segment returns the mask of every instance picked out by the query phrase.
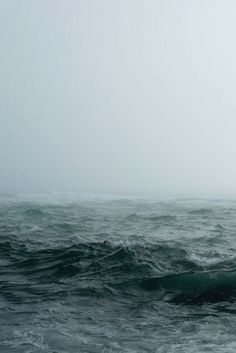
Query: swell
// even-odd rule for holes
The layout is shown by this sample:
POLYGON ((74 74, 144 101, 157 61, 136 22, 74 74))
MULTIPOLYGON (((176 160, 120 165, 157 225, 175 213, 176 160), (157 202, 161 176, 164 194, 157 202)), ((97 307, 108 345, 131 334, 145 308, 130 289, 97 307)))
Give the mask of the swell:
POLYGON ((198 208, 191 210, 188 212, 190 215, 203 216, 210 216, 214 214, 214 211, 212 209, 208 208, 198 208))
POLYGON ((134 221, 138 222, 139 221, 147 221, 157 223, 170 224, 176 221, 177 221, 177 217, 173 215, 166 214, 162 215, 157 214, 153 214, 146 216, 141 214, 141 215, 135 213, 126 217, 126 219, 133 222, 134 221))
POLYGON ((146 245, 129 245, 122 243, 99 242, 81 243, 65 247, 39 249, 17 241, 5 241, 0 244, 0 259, 5 262, 5 266, 0 268, 0 285, 2 290, 8 298, 14 297, 15 290, 19 288, 29 293, 44 294, 49 298, 51 294, 60 293, 73 292, 84 296, 97 295, 128 295, 142 296, 144 291, 155 298, 162 298, 163 292, 165 297, 180 303, 202 303, 206 301, 219 301, 235 298, 236 286, 236 264, 234 259, 219 263, 206 269, 193 261, 189 255, 188 251, 175 242, 169 244, 162 242, 146 245), (9 279, 6 285, 6 273, 9 279), (32 285, 36 286, 36 289, 32 289, 32 285))
POLYGON ((155 291, 157 290, 172 294, 172 299, 176 302, 188 302, 193 303, 214 302, 226 300, 230 298, 235 298, 236 292, 236 267, 231 269, 227 269, 204 271, 194 272, 192 271, 183 273, 173 274, 161 277, 148 278, 142 282, 142 287, 149 291, 155 291))
POLYGON ((27 273, 34 273, 39 275, 47 270, 51 275, 51 280, 57 272, 59 277, 72 276, 79 274, 92 274, 99 271, 103 276, 112 275, 112 270, 114 270, 116 275, 124 275, 124 266, 125 268, 125 275, 139 276, 140 272, 145 274, 152 273, 161 273, 167 270, 184 270, 186 266, 189 269, 195 269, 199 267, 194 262, 190 260, 187 251, 176 244, 170 245, 160 242, 156 244, 145 245, 137 244, 127 244, 120 242, 114 244, 108 241, 83 243, 75 244, 65 247, 37 249, 35 244, 30 246, 22 242, 12 240, 0 243, 0 255, 2 259, 6 259, 17 270, 27 273))

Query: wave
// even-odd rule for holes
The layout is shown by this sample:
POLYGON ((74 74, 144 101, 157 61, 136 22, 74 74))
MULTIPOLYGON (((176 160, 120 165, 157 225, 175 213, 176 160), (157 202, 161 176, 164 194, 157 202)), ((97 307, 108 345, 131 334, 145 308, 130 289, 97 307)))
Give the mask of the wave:
POLYGON ((176 302, 188 302, 192 303, 215 302, 225 300, 236 295, 236 267, 231 269, 211 270, 212 271, 188 272, 168 275, 163 277, 149 278, 143 281, 141 285, 145 290, 152 291, 161 290, 172 294, 172 299, 176 302))
POLYGON ((26 209, 25 212, 24 212, 26 216, 31 217, 42 217, 46 215, 47 213, 39 208, 28 208, 30 209, 26 209))
POLYGON ((125 218, 128 220, 133 221, 147 221, 156 222, 160 223, 167 224, 174 222, 177 220, 177 217, 173 215, 166 214, 162 215, 155 215, 157 214, 147 216, 141 215, 134 213, 135 214, 131 214, 125 218))
MULTIPOLYGON (((132 295, 139 296, 144 291, 158 300, 164 293, 164 297, 179 303, 202 303, 208 301, 218 301, 235 298, 236 288, 236 266, 235 259, 230 259, 211 266, 207 269, 193 261, 186 249, 180 247, 178 243, 173 242, 172 244, 162 243, 146 245, 117 243, 113 244, 109 241, 74 244, 67 247, 36 249, 18 241, 5 241, 0 244, 0 251, 1 259, 6 261, 6 266, 0 270, 0 283, 5 278, 6 272, 16 278, 30 283, 41 283, 54 285, 58 283, 69 285, 81 295, 93 295, 97 293, 108 292, 112 295, 125 295, 132 292, 132 295)), ((13 281, 12 285, 13 291, 17 284, 13 281)))
POLYGON ((188 213, 192 215, 205 216, 209 216, 213 214, 215 212, 211 209, 209 208, 199 208, 191 210, 188 213))
POLYGON ((0 243, 0 254, 11 259, 17 266, 26 267, 28 262, 46 265, 58 260, 58 265, 75 264, 80 263, 82 267, 85 271, 88 267, 97 266, 103 267, 105 271, 107 266, 114 262, 121 267, 124 262, 128 262, 131 267, 142 263, 146 261, 153 269, 163 271, 162 266, 173 268, 179 264, 183 263, 183 266, 194 266, 194 268, 198 266, 194 262, 190 260, 188 252, 183 247, 182 249, 176 241, 169 244, 160 241, 155 244, 149 244, 143 245, 138 243, 120 242, 113 243, 108 241, 98 242, 83 242, 65 247, 43 248, 38 250, 38 245, 34 243, 21 242, 17 240, 8 240, 0 243))

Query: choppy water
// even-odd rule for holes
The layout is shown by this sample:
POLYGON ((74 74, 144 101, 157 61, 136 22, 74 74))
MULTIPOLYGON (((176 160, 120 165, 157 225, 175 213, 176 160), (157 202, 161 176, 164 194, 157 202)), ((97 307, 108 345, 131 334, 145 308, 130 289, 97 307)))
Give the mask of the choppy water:
POLYGON ((133 352, 188 352, 236 352, 236 240, 236 200, 161 200, 130 197, 84 197, 73 195, 1 195, 0 200, 0 353, 34 353, 133 352))

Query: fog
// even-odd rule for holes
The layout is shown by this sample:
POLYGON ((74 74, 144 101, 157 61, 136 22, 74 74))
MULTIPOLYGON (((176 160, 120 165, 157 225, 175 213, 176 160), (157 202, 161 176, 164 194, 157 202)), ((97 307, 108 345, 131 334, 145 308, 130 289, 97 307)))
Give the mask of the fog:
POLYGON ((236 194, 236 44, 236 2, 228 0, 161 0, 9 0, 0 0, 0 192, 84 191, 89 192, 154 192, 164 194, 236 194))

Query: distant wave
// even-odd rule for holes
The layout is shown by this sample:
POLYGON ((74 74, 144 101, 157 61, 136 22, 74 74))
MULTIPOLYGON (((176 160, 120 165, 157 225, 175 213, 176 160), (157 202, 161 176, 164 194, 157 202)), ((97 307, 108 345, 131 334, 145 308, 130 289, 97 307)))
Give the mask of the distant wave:
POLYGON ((126 217, 127 219, 133 221, 135 220, 146 221, 144 220, 149 221, 163 223, 163 224, 175 221, 177 220, 177 218, 176 216, 165 214, 167 215, 149 215, 147 216, 143 215, 139 215, 135 213, 136 214, 132 214, 126 217))
POLYGON ((36 208, 29 208, 25 210, 25 215, 26 215, 30 217, 41 217, 46 215, 46 212, 45 212, 38 207, 39 208, 34 207, 36 208))
POLYGON ((188 213, 192 215, 210 215, 214 213, 214 211, 212 209, 208 208, 197 208, 199 209, 194 209, 189 211, 188 213))

